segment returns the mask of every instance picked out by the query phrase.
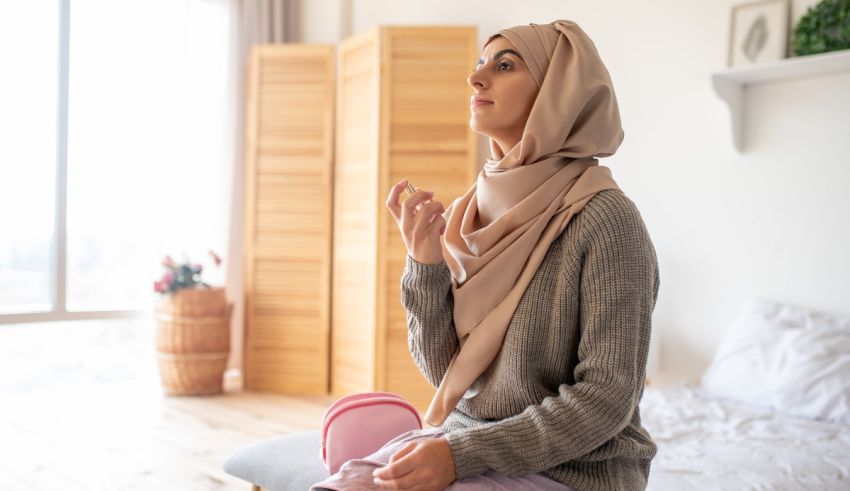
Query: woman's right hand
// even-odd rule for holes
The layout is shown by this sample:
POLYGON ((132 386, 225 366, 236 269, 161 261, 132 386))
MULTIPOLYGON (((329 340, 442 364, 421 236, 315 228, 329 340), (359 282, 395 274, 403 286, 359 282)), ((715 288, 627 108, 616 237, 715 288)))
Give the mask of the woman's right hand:
POLYGON ((409 255, 418 262, 425 264, 437 264, 445 260, 439 238, 445 232, 446 223, 442 215, 446 210, 440 202, 432 201, 433 193, 422 190, 418 190, 403 202, 399 202, 400 194, 407 186, 407 179, 404 179, 391 188, 386 204, 400 230, 409 255))

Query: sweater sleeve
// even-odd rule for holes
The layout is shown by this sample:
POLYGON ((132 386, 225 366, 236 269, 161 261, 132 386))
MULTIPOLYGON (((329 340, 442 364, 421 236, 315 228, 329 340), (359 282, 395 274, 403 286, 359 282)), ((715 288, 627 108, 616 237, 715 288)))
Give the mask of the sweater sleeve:
POLYGON ((408 348, 418 368, 432 386, 438 387, 454 353, 458 346, 458 341, 453 320, 453 298, 451 290, 451 274, 447 263, 443 261, 438 264, 426 264, 418 262, 408 255, 401 282, 401 302, 407 313, 408 333, 408 348))
POLYGON ((560 384, 557 395, 548 396, 539 404, 528 406, 522 413, 501 420, 450 432, 446 436, 455 461, 457 479, 480 474, 490 469, 506 476, 540 472, 589 453, 617 435, 630 421, 644 381, 646 351, 639 347, 648 345, 652 312, 657 297, 658 283, 657 257, 637 208, 605 214, 592 209, 584 218, 581 259, 580 302, 580 340, 573 384, 560 384))

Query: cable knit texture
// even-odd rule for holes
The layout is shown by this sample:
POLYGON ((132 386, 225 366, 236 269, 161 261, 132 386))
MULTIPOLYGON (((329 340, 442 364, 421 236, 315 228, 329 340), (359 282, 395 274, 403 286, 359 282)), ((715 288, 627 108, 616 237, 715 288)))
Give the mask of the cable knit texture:
MULTIPOLYGON (((454 459, 457 479, 478 475, 490 469, 507 476, 540 472, 579 491, 645 490, 656 445, 641 423, 639 404, 643 394, 653 312, 660 283, 656 253, 645 225, 633 201, 620 190, 607 190, 597 193, 552 244, 514 313, 499 354, 480 378, 480 392, 470 399, 462 399, 442 426, 454 459)), ((431 265, 419 263, 408 255, 401 283, 402 303, 407 312, 409 349, 419 370, 436 389, 458 344, 452 317, 453 305, 450 271, 446 262, 431 265)))

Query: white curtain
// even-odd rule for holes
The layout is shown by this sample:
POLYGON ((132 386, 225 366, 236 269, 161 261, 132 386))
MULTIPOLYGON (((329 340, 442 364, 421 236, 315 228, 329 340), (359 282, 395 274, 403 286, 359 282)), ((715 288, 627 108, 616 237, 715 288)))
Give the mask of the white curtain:
POLYGON ((229 299, 234 303, 231 325, 231 352, 228 368, 242 373, 244 337, 243 234, 244 218, 244 113, 246 64, 250 46, 256 44, 299 42, 299 35, 297 29, 298 11, 298 0, 233 0, 233 16, 235 28, 231 39, 233 66, 233 122, 234 148, 228 246, 226 287, 229 299))

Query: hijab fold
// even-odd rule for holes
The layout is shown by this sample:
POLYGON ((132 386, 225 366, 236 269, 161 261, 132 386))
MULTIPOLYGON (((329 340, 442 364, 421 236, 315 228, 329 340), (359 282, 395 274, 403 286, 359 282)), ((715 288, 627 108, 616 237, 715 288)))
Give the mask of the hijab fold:
POLYGON ((607 70, 590 38, 573 21, 559 20, 548 24, 529 24, 501 30, 487 39, 485 46, 500 34, 508 39, 522 56, 539 88, 520 141, 504 155, 492 138, 490 142, 491 156, 468 191, 449 205, 444 215, 447 223, 442 243, 444 255, 451 272, 454 303, 453 317, 459 346, 453 356, 424 417, 431 426, 440 426, 462 398, 474 398, 479 392, 478 378, 490 365, 500 350, 513 314, 551 244, 565 229, 569 222, 597 192, 607 189, 619 189, 608 167, 599 166, 597 158, 615 154, 624 136, 613 86, 607 70))

